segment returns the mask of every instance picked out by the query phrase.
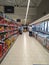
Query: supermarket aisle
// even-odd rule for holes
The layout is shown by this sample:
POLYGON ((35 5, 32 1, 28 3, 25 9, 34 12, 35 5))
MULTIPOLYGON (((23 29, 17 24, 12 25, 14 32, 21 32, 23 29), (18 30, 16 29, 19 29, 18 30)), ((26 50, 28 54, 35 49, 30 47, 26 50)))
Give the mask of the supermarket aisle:
POLYGON ((28 36, 28 33, 23 33, 23 35, 20 35, 13 46, 10 50, 1 64, 2 65, 27 65, 40 64, 49 64, 49 53, 40 45, 38 41, 35 40, 35 38, 31 37, 28 36))

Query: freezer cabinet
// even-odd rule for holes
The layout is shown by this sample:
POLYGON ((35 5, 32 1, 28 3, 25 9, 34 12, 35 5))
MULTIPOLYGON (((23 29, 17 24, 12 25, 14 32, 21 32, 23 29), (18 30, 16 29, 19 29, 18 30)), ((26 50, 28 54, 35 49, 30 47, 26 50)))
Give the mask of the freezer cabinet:
POLYGON ((46 40, 47 36, 43 35, 37 35, 37 40, 44 46, 46 46, 46 40))
POLYGON ((46 48, 49 49, 49 38, 47 38, 47 43, 46 48))

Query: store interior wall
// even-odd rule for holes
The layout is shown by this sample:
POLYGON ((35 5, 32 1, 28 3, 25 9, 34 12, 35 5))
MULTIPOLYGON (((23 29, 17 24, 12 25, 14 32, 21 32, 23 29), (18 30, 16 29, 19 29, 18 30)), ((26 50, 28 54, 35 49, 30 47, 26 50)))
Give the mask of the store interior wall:
POLYGON ((38 19, 45 15, 49 13, 49 0, 42 0, 40 4, 37 9, 37 19, 38 19))

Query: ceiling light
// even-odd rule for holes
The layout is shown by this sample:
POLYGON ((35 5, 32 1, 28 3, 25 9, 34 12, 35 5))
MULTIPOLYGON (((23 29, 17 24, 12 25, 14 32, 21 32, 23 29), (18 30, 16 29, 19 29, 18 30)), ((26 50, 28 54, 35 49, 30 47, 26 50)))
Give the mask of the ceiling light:
POLYGON ((26 24, 28 12, 29 10, 30 0, 28 0, 27 9, 25 19, 25 24, 26 24))

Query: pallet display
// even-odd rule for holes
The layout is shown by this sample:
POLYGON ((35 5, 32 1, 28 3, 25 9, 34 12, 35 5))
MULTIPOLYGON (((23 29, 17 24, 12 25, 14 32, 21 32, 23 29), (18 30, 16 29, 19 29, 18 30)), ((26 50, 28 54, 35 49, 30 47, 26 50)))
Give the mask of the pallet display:
POLYGON ((13 20, 8 20, 10 19, 6 20, 6 18, 0 15, 0 64, 1 62, 9 50, 13 44, 13 43, 16 39, 17 38, 19 33, 18 32, 18 24, 13 20))

